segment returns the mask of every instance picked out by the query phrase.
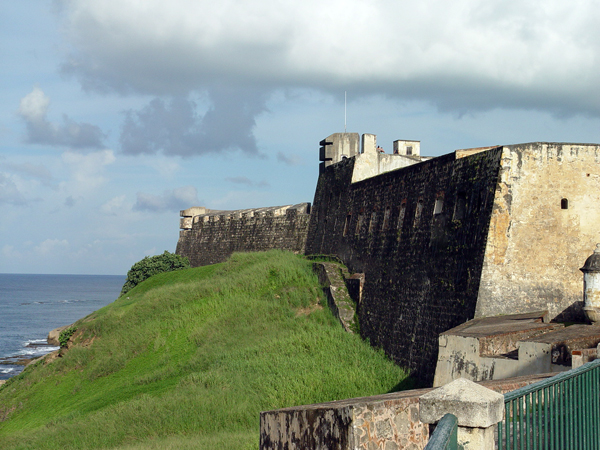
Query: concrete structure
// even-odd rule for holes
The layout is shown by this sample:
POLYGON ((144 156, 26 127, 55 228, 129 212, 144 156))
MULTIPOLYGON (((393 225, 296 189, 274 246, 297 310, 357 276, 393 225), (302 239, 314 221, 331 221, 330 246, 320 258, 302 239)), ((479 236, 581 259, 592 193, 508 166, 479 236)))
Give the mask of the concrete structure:
POLYGON ((320 148, 319 159, 321 162, 319 167, 320 173, 327 167, 340 161, 343 159, 355 156, 361 153, 360 144, 360 138, 358 133, 335 133, 320 141, 320 148))
POLYGON ((580 269, 584 274, 584 311, 589 320, 595 323, 596 322, 600 321, 600 244, 598 244, 594 252, 585 262, 584 266, 580 269))
MULTIPOLYGON (((260 450, 303 450, 307 449, 322 450, 417 450, 425 448, 430 435, 429 425, 420 419, 420 410, 423 405, 421 398, 434 390, 428 389, 409 390, 381 395, 343 400, 311 405, 307 405, 262 412, 260 416, 260 450)), ((547 378, 549 374, 505 380, 477 383, 497 393, 503 394, 547 378)))
POLYGON ((421 396, 419 400, 420 406, 420 418, 422 423, 435 424, 447 413, 455 415, 458 420, 457 440, 458 446, 464 450, 473 450, 494 449, 494 426, 504 418, 504 396, 498 393, 467 380, 461 378, 421 396))

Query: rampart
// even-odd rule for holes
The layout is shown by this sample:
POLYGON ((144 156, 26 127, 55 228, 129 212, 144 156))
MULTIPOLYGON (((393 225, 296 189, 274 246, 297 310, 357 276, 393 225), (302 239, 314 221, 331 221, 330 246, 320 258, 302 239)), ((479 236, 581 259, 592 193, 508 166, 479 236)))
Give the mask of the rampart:
POLYGON ((382 347, 399 365, 409 368, 419 378, 429 384, 433 381, 437 352, 438 334, 472 318, 475 313, 487 231, 490 221, 502 150, 495 148, 487 152, 460 159, 453 153, 351 184, 355 160, 350 158, 328 167, 320 177, 317 185, 306 250, 308 254, 330 254, 338 256, 352 272, 365 272, 365 281, 359 312, 361 331, 374 345, 382 347))
POLYGON ((395 141, 393 154, 385 154, 376 144, 376 136, 365 133, 360 141, 357 133, 336 133, 321 141, 320 173, 310 217, 307 205, 227 212, 192 208, 183 212, 182 229, 176 253, 188 256, 194 266, 224 261, 232 252, 278 248, 311 254, 334 255, 346 264, 351 273, 365 273, 358 313, 361 334, 428 385, 432 384, 438 350, 438 335, 475 317, 548 310, 550 319, 582 320, 582 278, 579 270, 600 236, 600 146, 593 144, 537 143, 460 150, 435 158, 421 157, 419 141, 395 141))
POLYGON ((210 210, 202 207, 196 207, 181 211, 181 229, 176 251, 177 254, 188 257, 193 267, 223 262, 234 252, 243 251, 263 251, 271 249, 281 249, 300 253, 304 253, 310 214, 310 203, 303 204, 229 211, 210 210))
POLYGON ((432 381, 438 347, 437 335, 475 317, 548 310, 551 318, 566 320, 584 320, 581 307, 582 279, 579 269, 600 237, 600 146, 584 144, 534 143, 463 150, 394 170, 370 170, 381 166, 381 156, 378 162, 364 153, 329 165, 322 170, 316 190, 306 248, 306 254, 331 254, 341 259, 352 272, 364 272, 365 280, 359 314, 362 335, 429 385, 432 381))

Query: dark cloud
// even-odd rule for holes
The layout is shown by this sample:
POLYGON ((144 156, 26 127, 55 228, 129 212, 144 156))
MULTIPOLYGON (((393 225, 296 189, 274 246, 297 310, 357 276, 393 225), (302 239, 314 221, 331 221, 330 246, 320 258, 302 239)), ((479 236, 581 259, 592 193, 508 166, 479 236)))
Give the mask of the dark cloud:
POLYGON ((167 155, 187 157, 197 155, 235 150, 240 150, 249 155, 262 156, 258 149, 253 132, 256 122, 255 117, 265 110, 265 101, 262 93, 233 90, 212 90, 209 95, 213 105, 203 116, 196 113, 197 106, 194 101, 176 96, 169 101, 156 98, 140 111, 129 111, 124 122, 120 139, 123 152, 127 154, 154 154, 161 152, 167 155))
POLYGON ((137 195, 137 200, 133 208, 134 210, 156 212, 179 211, 199 204, 196 187, 191 186, 186 186, 172 190, 164 191, 162 195, 157 195, 139 192, 137 195))
POLYGON ((25 139, 26 143, 68 147, 72 149, 81 149, 90 148, 95 149, 102 148, 106 136, 99 127, 86 123, 79 123, 72 120, 67 115, 63 115, 61 124, 51 123, 46 116, 49 104, 49 99, 40 88, 36 87, 33 91, 24 97, 21 101, 18 113, 25 122, 27 131, 25 139))
POLYGON ((64 204, 64 205, 70 208, 74 207, 78 202, 81 199, 76 199, 72 196, 69 196, 65 199, 64 204))

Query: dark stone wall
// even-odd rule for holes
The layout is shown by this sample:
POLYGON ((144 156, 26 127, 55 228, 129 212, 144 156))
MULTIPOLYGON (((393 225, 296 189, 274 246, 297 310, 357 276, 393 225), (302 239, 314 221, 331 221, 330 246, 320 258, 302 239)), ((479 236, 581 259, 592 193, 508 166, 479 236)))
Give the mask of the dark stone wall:
POLYGON ((501 147, 459 159, 450 154, 352 184, 353 157, 325 169, 318 181, 309 228, 305 253, 337 255, 352 272, 365 272, 365 282, 359 311, 361 334, 375 346, 379 346, 400 365, 407 368, 425 384, 432 384, 438 349, 438 334, 473 318, 475 310, 487 235, 500 169, 501 147))
POLYGON ((223 262, 234 252, 264 251, 272 249, 281 249, 300 253, 304 252, 310 215, 291 209, 284 215, 276 216, 268 212, 252 217, 244 216, 240 218, 234 218, 230 216, 210 216, 208 221, 201 220, 193 224, 192 229, 181 231, 176 251, 177 254, 188 257, 192 267, 201 266, 223 262))

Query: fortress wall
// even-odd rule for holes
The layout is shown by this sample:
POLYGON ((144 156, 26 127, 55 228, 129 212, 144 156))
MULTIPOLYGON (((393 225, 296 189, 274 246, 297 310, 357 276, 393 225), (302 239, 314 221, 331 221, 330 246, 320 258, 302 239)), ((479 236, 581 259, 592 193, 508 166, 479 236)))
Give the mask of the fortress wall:
MULTIPOLYGON (((232 211, 219 215, 200 215, 194 217, 191 229, 181 231, 176 251, 177 254, 188 257, 192 267, 207 265, 225 261, 234 252, 264 251, 272 249, 281 249, 300 253, 304 253, 306 238, 310 215, 302 210, 290 208, 281 215, 276 215, 271 211, 255 211, 247 210, 238 214, 232 211)), ((310 205, 305 204, 304 209, 309 211, 310 205)))
POLYGON ((502 148, 492 150, 457 159, 454 153, 351 184, 354 162, 351 158, 326 168, 318 180, 306 249, 306 254, 333 254, 343 260, 351 272, 365 272, 362 302, 359 306, 361 332, 373 345, 380 346, 400 365, 411 369, 422 381, 432 384, 438 346, 438 334, 474 317, 488 229, 499 171, 502 148))
POLYGON ((520 313, 535 310, 549 310, 551 319, 558 315, 561 320, 582 320, 582 274, 579 270, 600 240, 600 145, 548 143, 531 143, 504 147, 500 180, 497 190, 488 241, 476 315, 480 317, 508 313, 520 313))

